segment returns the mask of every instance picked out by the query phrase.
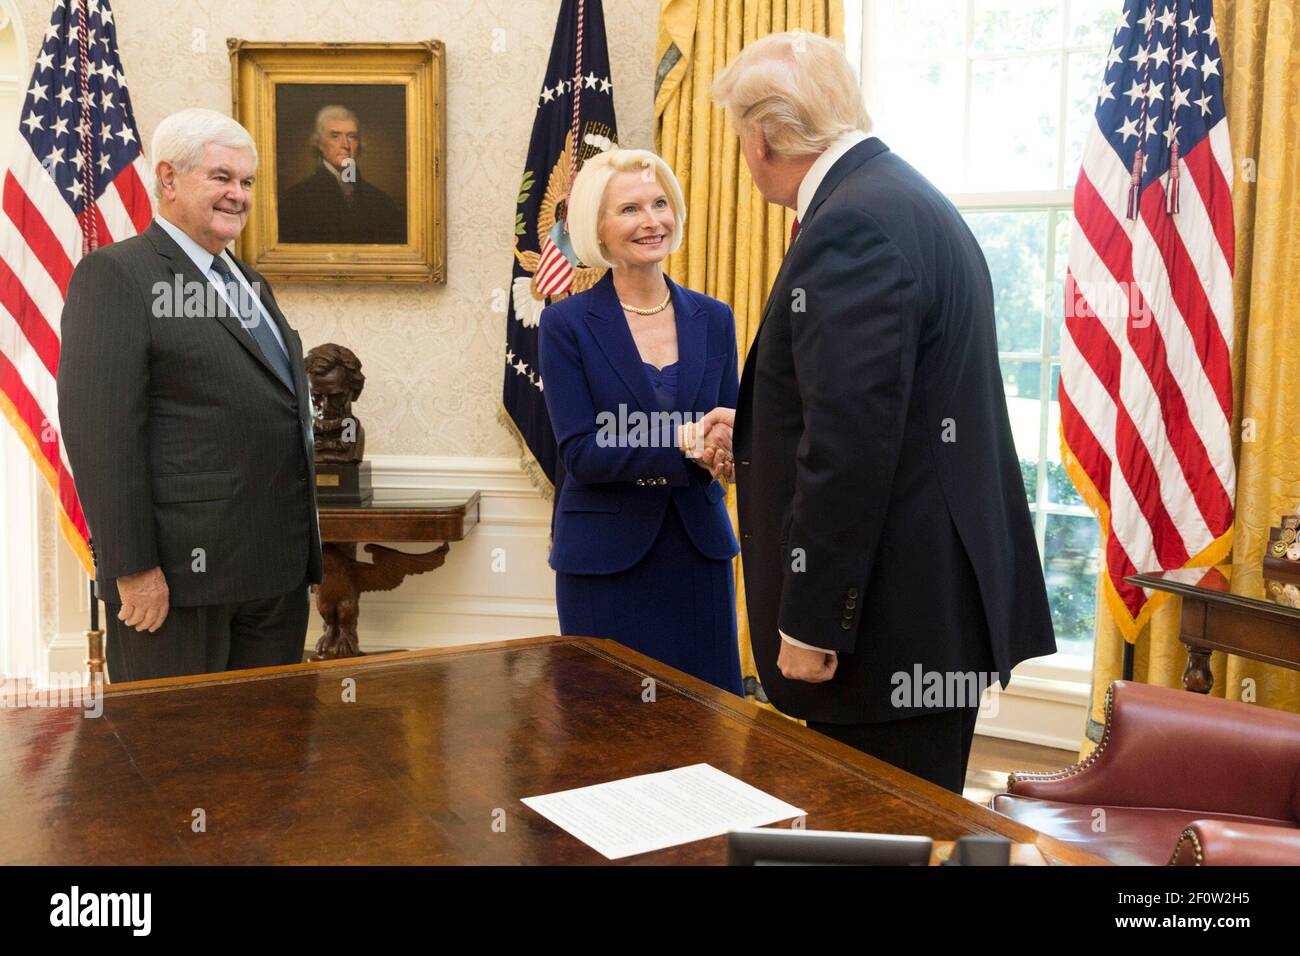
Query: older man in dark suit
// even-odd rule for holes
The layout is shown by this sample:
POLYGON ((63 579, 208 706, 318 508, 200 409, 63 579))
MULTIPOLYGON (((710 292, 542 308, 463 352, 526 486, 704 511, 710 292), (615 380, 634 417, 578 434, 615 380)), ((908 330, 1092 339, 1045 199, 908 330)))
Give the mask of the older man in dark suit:
MULTIPOLYGON (((807 719, 811 727, 960 793, 982 690, 1027 658, 1053 653, 1055 644, 1043 577, 1007 413, 997 355, 992 284, 981 250, 952 203, 873 136, 853 71, 836 45, 821 37, 787 32, 752 43, 717 79, 713 95, 729 111, 755 183, 768 199, 797 211, 796 234, 775 282, 747 360, 734 416, 734 453, 751 642, 765 692, 781 711, 807 719)), ((704 428, 733 421, 730 410, 710 412, 704 428)))
POLYGON ((110 680, 122 681, 300 662, 308 617, 308 586, 321 580, 321 553, 314 490, 311 408, 300 339, 283 317, 265 280, 225 249, 246 224, 258 158, 251 137, 239 124, 215 111, 192 109, 169 116, 158 125, 150 151, 156 165, 157 218, 143 233, 100 249, 81 260, 71 278, 63 315, 58 395, 63 436, 91 533, 98 593, 108 608, 107 660, 110 680))

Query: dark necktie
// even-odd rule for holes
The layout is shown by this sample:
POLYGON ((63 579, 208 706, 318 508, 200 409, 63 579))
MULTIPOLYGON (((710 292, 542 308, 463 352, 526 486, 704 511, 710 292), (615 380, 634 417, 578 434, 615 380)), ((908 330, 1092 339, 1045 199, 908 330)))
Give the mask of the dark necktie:
POLYGON ((234 276, 229 266, 221 256, 215 256, 212 262, 211 270, 219 275, 242 325, 247 329, 269 363, 290 391, 294 391, 293 379, 288 356, 250 295, 234 276))

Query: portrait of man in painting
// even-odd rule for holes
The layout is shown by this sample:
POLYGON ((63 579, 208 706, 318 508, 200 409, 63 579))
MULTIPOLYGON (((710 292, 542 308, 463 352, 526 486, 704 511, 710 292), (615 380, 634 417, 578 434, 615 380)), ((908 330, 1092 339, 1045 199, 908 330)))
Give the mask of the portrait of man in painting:
POLYGON ((278 236, 281 243, 369 244, 405 244, 407 240, 406 92, 402 86, 374 84, 359 85, 282 83, 276 85, 276 137, 278 236))

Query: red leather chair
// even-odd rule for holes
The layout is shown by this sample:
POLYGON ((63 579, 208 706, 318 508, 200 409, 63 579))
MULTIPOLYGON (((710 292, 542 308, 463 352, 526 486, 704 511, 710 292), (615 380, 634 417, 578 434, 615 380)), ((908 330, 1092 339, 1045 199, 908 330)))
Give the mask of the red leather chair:
POLYGON ((1104 733, 1098 747, 1083 761, 1054 773, 1013 772, 1009 777, 1007 793, 994 796, 990 804, 995 811, 1119 864, 1246 865, 1300 865, 1300 715, 1168 688, 1117 680, 1107 691, 1104 733))

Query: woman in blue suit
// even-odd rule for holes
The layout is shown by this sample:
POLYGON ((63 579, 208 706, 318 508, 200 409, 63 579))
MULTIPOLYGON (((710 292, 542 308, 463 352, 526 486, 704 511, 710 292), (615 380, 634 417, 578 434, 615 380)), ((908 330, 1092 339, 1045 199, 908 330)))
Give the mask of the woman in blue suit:
POLYGON ((735 407, 738 389, 738 361, 733 314, 726 304, 673 283, 662 272, 662 261, 679 246, 686 214, 680 188, 667 163, 649 151, 616 149, 588 158, 574 184, 566 216, 574 251, 587 266, 609 268, 595 287, 550 306, 541 314, 539 357, 545 396, 565 475, 557 494, 550 565, 557 573, 557 600, 562 633, 608 638, 738 695, 742 693, 731 560, 739 549, 725 506, 726 491, 717 476, 730 477, 730 454, 719 451, 696 456, 690 424, 717 406, 735 407))

